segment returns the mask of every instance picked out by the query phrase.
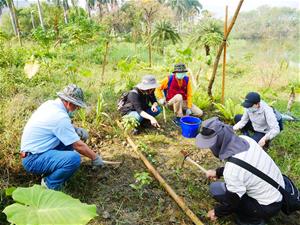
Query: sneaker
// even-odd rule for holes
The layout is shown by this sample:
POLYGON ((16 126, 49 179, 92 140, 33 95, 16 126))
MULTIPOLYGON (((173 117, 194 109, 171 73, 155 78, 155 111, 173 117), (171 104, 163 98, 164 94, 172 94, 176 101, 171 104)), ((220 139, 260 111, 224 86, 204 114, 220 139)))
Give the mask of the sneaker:
POLYGON ((43 177, 41 181, 41 186, 47 189, 49 189, 43 177))
POLYGON ((174 124, 178 127, 180 127, 181 123, 180 121, 181 117, 176 117, 172 120, 174 124))

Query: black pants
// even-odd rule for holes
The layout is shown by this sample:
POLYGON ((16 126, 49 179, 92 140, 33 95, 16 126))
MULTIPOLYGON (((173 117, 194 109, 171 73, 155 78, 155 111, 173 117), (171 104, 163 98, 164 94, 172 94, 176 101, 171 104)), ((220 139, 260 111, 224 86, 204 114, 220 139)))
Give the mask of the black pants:
MULTIPOLYGON (((262 220, 266 220, 276 215, 280 211, 282 203, 281 202, 277 202, 267 205, 260 205, 256 199, 250 197, 246 194, 244 194, 241 199, 237 208, 235 212, 237 215, 240 221, 247 223, 255 224, 259 224, 262 220)), ((213 196, 220 204, 227 205, 229 204, 226 198, 226 194, 227 190, 226 186, 224 182, 213 182, 210 186, 210 191, 213 196)))
MULTIPOLYGON (((259 132, 254 130, 254 129, 250 120, 249 120, 245 126, 241 129, 242 134, 248 136, 255 140, 257 142, 259 142, 260 139, 265 136, 265 133, 259 132), (251 136, 250 132, 254 133, 251 136)), ((236 123, 237 123, 241 120, 242 116, 243 115, 239 114, 234 117, 235 124, 236 123)))

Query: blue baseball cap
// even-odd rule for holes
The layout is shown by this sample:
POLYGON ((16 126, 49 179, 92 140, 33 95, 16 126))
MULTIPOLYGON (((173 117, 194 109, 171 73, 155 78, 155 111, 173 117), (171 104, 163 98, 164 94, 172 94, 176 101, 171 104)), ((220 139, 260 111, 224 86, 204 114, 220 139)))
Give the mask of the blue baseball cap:
POLYGON ((255 104, 259 103, 261 99, 259 94, 256 92, 249 92, 246 96, 244 101, 241 105, 245 108, 249 108, 253 106, 255 104))

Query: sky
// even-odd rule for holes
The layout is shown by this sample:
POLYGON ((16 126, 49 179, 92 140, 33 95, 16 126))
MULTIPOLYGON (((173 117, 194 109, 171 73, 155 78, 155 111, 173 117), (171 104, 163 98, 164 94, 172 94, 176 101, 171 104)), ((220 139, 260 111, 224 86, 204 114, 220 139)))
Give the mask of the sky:
MULTIPOLYGON (((200 0, 201 4, 202 4, 203 8, 213 13, 214 15, 215 16, 219 18, 223 18, 225 14, 225 6, 228 5, 228 9, 229 17, 233 15, 236 8, 239 2, 239 0, 200 0)), ((274 7, 280 7, 284 6, 289 7, 296 8, 300 9, 300 1, 298 0, 244 0, 243 4, 241 8, 241 11, 249 11, 257 8, 260 6, 264 5, 268 5, 274 7)))

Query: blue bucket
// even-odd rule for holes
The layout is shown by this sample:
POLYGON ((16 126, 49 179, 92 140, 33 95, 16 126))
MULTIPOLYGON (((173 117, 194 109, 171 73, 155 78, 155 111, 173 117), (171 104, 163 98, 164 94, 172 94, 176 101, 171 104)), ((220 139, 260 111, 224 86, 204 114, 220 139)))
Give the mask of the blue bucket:
POLYGON ((199 128, 202 122, 202 120, 196 117, 188 116, 184 117, 183 116, 180 120, 181 127, 182 131, 182 136, 186 137, 187 138, 192 138, 196 137, 199 131, 199 128))

